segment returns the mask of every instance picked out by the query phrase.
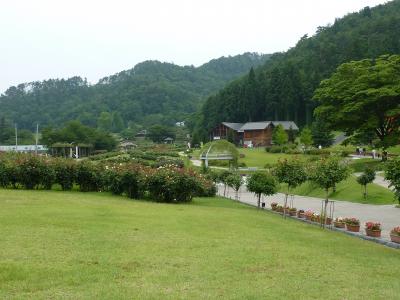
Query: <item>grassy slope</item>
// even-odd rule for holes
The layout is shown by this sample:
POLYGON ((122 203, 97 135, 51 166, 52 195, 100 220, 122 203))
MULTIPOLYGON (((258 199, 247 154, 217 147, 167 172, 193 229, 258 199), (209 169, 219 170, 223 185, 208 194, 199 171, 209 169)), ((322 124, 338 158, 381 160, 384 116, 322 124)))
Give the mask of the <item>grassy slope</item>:
MULTIPOLYGON (((366 202, 362 195, 361 187, 356 181, 356 177, 351 175, 348 179, 338 184, 337 188, 335 193, 331 193, 329 197, 332 199, 343 200, 360 203, 379 204, 394 204, 394 194, 390 190, 375 184, 368 184, 367 189, 368 197, 366 202)), ((293 194, 314 197, 325 198, 325 191, 319 188, 314 184, 310 182, 307 182, 292 191, 293 194)), ((285 191, 287 189, 282 186, 281 191, 285 191)))
POLYGON ((171 205, 134 201, 105 194, 90 194, 40 191, 0 190, 0 298, 30 298, 173 299, 397 299, 400 292, 399 274, 400 251, 291 220, 284 221, 281 217, 222 199, 197 199, 191 205, 171 205))
MULTIPOLYGON (((295 155, 291 155, 283 153, 269 153, 265 151, 265 148, 240 148, 238 152, 246 156, 243 158, 239 159, 239 163, 243 162, 249 167, 256 167, 263 168, 267 164, 273 164, 277 163, 279 159, 290 158, 295 155)), ((309 157, 311 156, 297 155, 299 157, 309 157)))

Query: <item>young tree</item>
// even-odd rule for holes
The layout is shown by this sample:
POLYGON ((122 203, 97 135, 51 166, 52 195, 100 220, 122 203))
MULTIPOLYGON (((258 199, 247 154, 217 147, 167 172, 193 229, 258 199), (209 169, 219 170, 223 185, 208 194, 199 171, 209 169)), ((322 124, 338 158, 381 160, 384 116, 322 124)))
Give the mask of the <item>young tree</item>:
MULTIPOLYGON (((317 161, 310 171, 309 178, 314 182, 326 192, 326 197, 323 210, 323 214, 326 219, 326 214, 329 194, 329 190, 334 188, 338 183, 346 179, 350 175, 350 170, 348 166, 342 163, 339 159, 335 157, 331 158, 323 158, 317 161)), ((325 225, 325 219, 320 221, 325 225)))
POLYGON ((385 174, 385 179, 390 181, 390 187, 394 187, 395 195, 400 205, 400 159, 398 158, 388 162, 387 167, 385 174))
POLYGON ((300 141, 305 147, 305 149, 309 148, 313 143, 312 133, 309 127, 304 127, 300 134, 300 141))
POLYGON ((235 192, 235 199, 239 201, 239 197, 238 193, 241 186, 243 182, 241 175, 240 175, 236 173, 232 173, 231 175, 227 176, 226 181, 229 187, 231 187, 235 192))
POLYGON ((323 147, 328 147, 332 145, 333 144, 334 136, 332 132, 325 122, 321 119, 316 119, 313 123, 311 127, 311 132, 312 134, 313 144, 316 148, 317 147, 321 145, 323 147))
POLYGON ((361 174, 358 178, 357 176, 357 181, 364 189, 363 194, 365 201, 367 198, 367 185, 371 183, 372 183, 375 178, 376 174, 374 170, 371 168, 366 168, 363 174, 361 174))
POLYGON ((384 150, 389 146, 398 142, 398 138, 400 134, 400 72, 399 68, 400 62, 400 55, 383 55, 376 59, 367 59, 345 63, 339 66, 334 74, 328 79, 321 82, 320 86, 315 92, 313 98, 319 101, 320 106, 316 108, 315 113, 317 117, 325 120, 331 128, 343 130, 349 136, 354 133, 367 132, 373 130, 380 141, 380 145, 384 150))
POLYGON ((287 205, 287 201, 290 191, 303 183, 307 180, 307 176, 304 165, 301 161, 297 159, 288 160, 280 160, 274 170, 274 174, 277 178, 280 183, 284 183, 287 185, 287 189, 285 195, 284 207, 288 206, 287 205))
POLYGON ((275 144, 281 146, 287 143, 288 141, 288 135, 284 129, 282 125, 279 124, 279 125, 275 127, 274 132, 273 130, 272 140, 274 143, 275 144))
POLYGON ((225 170, 218 175, 218 181, 223 184, 224 184, 224 190, 223 194, 224 198, 226 196, 226 192, 228 184, 228 179, 233 173, 229 171, 225 170))
POLYGON ((275 178, 271 175, 267 173, 259 172, 257 172, 250 176, 248 180, 247 185, 247 189, 251 192, 255 193, 257 196, 258 200, 257 205, 259 209, 260 207, 261 199, 261 195, 270 196, 270 195, 274 195, 277 191, 277 184, 275 178))

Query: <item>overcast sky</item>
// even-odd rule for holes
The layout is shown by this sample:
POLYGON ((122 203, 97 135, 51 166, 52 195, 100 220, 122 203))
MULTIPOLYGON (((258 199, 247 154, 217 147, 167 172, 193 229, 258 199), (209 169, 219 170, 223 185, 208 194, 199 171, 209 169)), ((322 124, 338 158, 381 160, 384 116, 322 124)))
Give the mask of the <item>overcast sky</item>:
POLYGON ((86 78, 94 84, 98 79, 132 67, 139 62, 150 59, 171 62, 181 65, 200 65, 213 58, 249 52, 271 53, 285 50, 295 45, 298 39, 306 33, 312 35, 318 26, 323 26, 348 13, 357 11, 366 6, 373 6, 387 2, 376 0, 201 0, 107 0, 0 0, 0 93, 10 86, 25 82, 55 78, 65 78, 77 75, 86 78))

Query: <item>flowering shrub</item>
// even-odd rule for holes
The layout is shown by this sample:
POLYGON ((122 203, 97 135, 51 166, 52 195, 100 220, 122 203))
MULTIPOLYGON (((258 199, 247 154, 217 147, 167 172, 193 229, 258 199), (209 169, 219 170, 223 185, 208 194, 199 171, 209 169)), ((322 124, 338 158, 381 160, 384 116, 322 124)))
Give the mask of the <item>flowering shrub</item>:
POLYGON ((345 219, 345 223, 349 225, 356 226, 360 225, 360 221, 357 219, 353 217, 354 218, 347 218, 345 219))
POLYGON ((397 235, 400 236, 400 226, 396 227, 391 230, 391 234, 393 235, 397 235))
POLYGON ((216 188, 213 181, 200 174, 170 165, 156 169, 133 163, 92 162, 88 160, 78 162, 72 159, 48 158, 33 155, 15 154, 0 154, 0 187, 22 187, 27 189, 40 188, 50 189, 54 183, 59 184, 63 190, 70 190, 74 184, 78 184, 81 191, 109 191, 119 195, 124 194, 131 198, 142 198, 148 195, 156 201, 165 202, 190 202, 194 196, 215 196, 216 188))
POLYGON ((62 190, 71 190, 75 181, 76 181, 76 163, 74 160, 70 159, 57 158, 52 160, 51 165, 55 173, 55 183, 59 184, 61 186, 62 190))
POLYGON ((365 224, 365 228, 368 230, 377 231, 381 231, 381 224, 377 222, 366 222, 365 224))

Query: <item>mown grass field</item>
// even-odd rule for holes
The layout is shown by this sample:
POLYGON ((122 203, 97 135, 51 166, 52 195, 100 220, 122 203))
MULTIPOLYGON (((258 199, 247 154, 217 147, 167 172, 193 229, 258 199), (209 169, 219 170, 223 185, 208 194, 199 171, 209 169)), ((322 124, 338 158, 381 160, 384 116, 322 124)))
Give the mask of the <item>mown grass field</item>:
MULTIPOLYGON (((352 202, 374 204, 380 205, 385 204, 396 204, 393 192, 386 188, 373 183, 367 185, 367 201, 363 197, 361 185, 358 184, 354 175, 345 180, 341 182, 337 185, 336 192, 330 192, 329 199, 344 200, 352 202)), ((324 190, 320 188, 311 182, 307 182, 291 191, 291 193, 298 195, 322 198, 325 198, 326 194, 324 190)), ((280 190, 284 192, 286 190, 286 186, 281 186, 280 190)))
POLYGON ((400 292, 400 251, 291 220, 284 220, 278 216, 221 198, 200 198, 188 205, 171 205, 132 200, 103 193, 89 193, 45 191, 0 190, 0 299, 9 299, 205 299, 398 299, 400 292))

